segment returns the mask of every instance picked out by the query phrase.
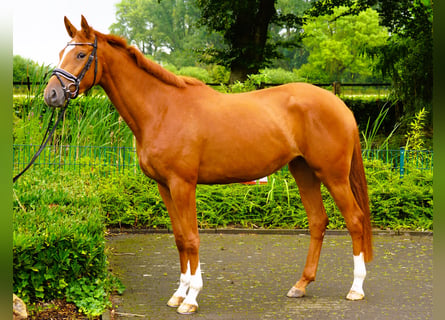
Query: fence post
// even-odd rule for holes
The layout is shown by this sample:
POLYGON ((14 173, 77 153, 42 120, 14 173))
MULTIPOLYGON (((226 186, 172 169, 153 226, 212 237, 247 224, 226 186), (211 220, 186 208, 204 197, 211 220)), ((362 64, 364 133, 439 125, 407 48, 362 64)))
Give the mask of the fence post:
POLYGON ((404 167, 405 157, 405 149, 406 148, 402 147, 400 149, 400 178, 403 178, 405 169, 404 167))
POLYGON ((334 81, 333 84, 333 93, 336 95, 340 95, 341 93, 341 83, 338 81, 334 81))

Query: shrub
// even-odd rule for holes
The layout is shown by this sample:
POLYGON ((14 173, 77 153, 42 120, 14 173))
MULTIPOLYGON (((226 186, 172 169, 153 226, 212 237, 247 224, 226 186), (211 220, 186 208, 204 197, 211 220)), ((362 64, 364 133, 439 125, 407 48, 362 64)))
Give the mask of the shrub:
POLYGON ((212 80, 207 70, 202 68, 196 67, 182 67, 176 74, 181 75, 193 77, 207 83, 212 82, 212 80))
POLYGON ((53 174, 46 173, 22 176, 20 183, 14 186, 15 196, 13 218, 13 280, 14 292, 28 302, 42 300, 47 301, 57 298, 64 298, 69 302, 74 302, 83 313, 94 316, 102 314, 105 308, 110 306, 109 295, 112 290, 122 288, 117 279, 108 272, 105 251, 104 225, 101 209, 98 210, 97 201, 92 190, 93 186, 80 179, 67 179, 62 182, 53 174))
POLYGON ((283 84, 287 83, 303 81, 301 77, 299 77, 296 73, 282 69, 283 68, 266 68, 261 70, 260 69, 260 74, 264 75, 265 77, 266 83, 271 84, 283 84))
POLYGON ((374 226, 383 229, 388 229, 397 230, 401 229, 422 230, 433 230, 433 173, 427 170, 423 170, 411 169, 410 173, 405 175, 401 179, 399 172, 391 170, 390 166, 380 161, 375 160, 373 161, 366 161, 370 202, 373 222, 374 226))
MULTIPOLYGON (((265 185, 245 185, 241 184, 221 185, 198 185, 196 197, 198 222, 200 228, 240 227, 257 228, 308 228, 306 213, 302 205, 297 186, 289 172, 285 169, 269 177, 269 183, 265 185)), ((413 168, 403 178, 388 165, 378 160, 365 161, 373 224, 380 229, 392 229, 431 230, 433 202, 432 195, 432 173, 428 171, 423 172, 413 168)), ((155 183, 143 176, 122 175, 104 179, 98 195, 109 227, 155 228, 171 228, 170 221, 155 183)), ((330 220, 328 229, 344 229, 346 226, 343 218, 326 188, 322 186, 322 193, 324 204, 330 220)))

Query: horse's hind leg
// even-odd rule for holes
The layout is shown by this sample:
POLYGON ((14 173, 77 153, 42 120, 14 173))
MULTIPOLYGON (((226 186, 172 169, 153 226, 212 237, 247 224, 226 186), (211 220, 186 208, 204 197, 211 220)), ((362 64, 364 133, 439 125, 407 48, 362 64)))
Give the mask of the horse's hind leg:
POLYGON ((287 296, 292 298, 305 296, 306 286, 311 282, 315 280, 318 263, 326 227, 328 223, 328 218, 322 200, 320 185, 320 181, 315 175, 313 171, 307 164, 303 158, 298 158, 289 163, 289 169, 296 181, 300 192, 301 199, 307 213, 310 232, 310 244, 305 267, 302 276, 294 286, 288 291, 287 296))
POLYGON ((339 209, 345 219, 346 225, 350 234, 352 239, 353 249, 354 273, 354 279, 352 287, 346 297, 349 300, 360 300, 364 298, 363 283, 366 276, 366 272, 364 256, 364 222, 365 218, 363 212, 356 201, 349 182, 349 178, 332 177, 323 182, 327 187, 339 209))

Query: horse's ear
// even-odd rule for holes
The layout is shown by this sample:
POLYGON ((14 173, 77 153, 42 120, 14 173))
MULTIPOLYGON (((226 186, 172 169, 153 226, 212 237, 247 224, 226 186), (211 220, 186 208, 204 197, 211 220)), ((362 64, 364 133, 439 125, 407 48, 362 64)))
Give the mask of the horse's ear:
POLYGON ((71 38, 75 38, 74 37, 77 32, 77 30, 72 24, 66 16, 65 15, 64 20, 65 26, 68 33, 71 38))
POLYGON ((85 33, 87 38, 91 37, 90 36, 91 31, 92 29, 88 24, 88 23, 86 19, 82 14, 81 17, 81 25, 82 29, 85 33))

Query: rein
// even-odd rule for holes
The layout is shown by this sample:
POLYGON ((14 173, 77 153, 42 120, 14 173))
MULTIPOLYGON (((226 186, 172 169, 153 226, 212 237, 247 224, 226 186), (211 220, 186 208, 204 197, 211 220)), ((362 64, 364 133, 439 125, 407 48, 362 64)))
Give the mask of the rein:
POLYGON ((65 95, 66 102, 62 109, 56 122, 50 132, 49 131, 55 111, 54 107, 48 126, 41 144, 38 150, 29 163, 20 173, 13 177, 13 183, 28 170, 39 156, 53 135, 59 123, 63 117, 71 99, 74 99, 78 96, 80 83, 91 66, 92 62, 95 61, 94 79, 90 87, 87 91, 91 89, 95 85, 97 73, 97 37, 95 37, 94 43, 69 43, 66 45, 89 45, 94 47, 87 61, 79 75, 77 77, 63 69, 57 68, 53 70, 52 75, 56 76, 60 83, 65 95), (66 85, 62 82, 61 76, 72 82, 70 84, 66 85), (74 91, 70 90, 74 85, 74 91))
POLYGON ((55 131, 56 128, 63 117, 66 110, 68 106, 68 102, 63 108, 57 120, 47 138, 46 137, 48 134, 53 117, 55 112, 55 107, 53 110, 48 126, 41 144, 38 150, 29 163, 20 173, 13 177, 13 183, 28 170, 35 161, 49 141, 55 131))

